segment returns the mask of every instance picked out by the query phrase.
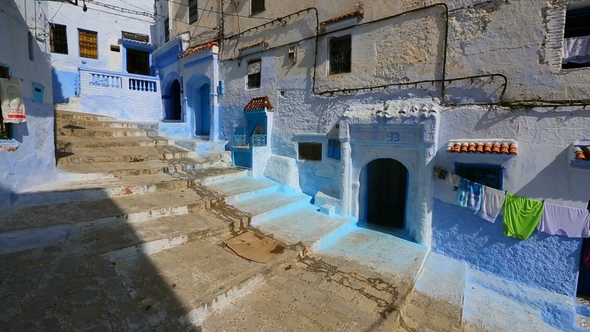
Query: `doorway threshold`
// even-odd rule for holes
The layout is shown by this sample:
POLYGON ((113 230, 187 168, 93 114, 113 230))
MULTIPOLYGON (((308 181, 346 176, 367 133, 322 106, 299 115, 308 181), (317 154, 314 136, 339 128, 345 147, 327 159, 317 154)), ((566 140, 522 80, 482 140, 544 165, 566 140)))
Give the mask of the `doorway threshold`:
POLYGON ((407 229, 402 229, 390 227, 383 226, 369 223, 364 220, 359 220, 357 223, 357 227, 371 230, 391 235, 402 239, 408 241, 412 242, 416 242, 411 236, 407 229))

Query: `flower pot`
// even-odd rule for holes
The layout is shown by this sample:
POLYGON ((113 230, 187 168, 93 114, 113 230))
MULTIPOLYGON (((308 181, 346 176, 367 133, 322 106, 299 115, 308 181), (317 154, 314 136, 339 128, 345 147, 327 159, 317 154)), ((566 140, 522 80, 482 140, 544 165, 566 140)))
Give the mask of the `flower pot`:
POLYGON ((501 153, 501 147, 500 143, 494 143, 492 147, 492 152, 497 153, 501 153))
POLYGON ((584 160, 586 159, 584 154, 582 150, 580 149, 581 150, 576 150, 575 155, 575 159, 584 160))
POLYGON ((509 145, 505 143, 501 145, 501 147, 500 152, 506 154, 510 153, 509 152, 509 145))
POLYGON ((484 148, 484 152, 491 153, 492 151, 492 144, 490 143, 485 143, 484 148))
POLYGON ((585 156, 585 160, 590 160, 590 146, 584 146, 586 147, 582 148, 584 156, 585 156))

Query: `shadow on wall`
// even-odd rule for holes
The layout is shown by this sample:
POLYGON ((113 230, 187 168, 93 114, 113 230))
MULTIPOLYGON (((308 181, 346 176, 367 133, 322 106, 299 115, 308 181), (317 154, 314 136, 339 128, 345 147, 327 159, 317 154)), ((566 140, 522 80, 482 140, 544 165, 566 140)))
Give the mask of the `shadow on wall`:
MULTIPOLYGON (((103 331, 143 331, 156 328, 165 331, 189 331, 198 329, 191 326, 184 326, 177 320, 187 314, 177 295, 185 285, 181 285, 174 291, 174 285, 165 279, 155 260, 150 260, 142 250, 135 246, 146 242, 146 220, 135 217, 123 210, 101 190, 95 189, 73 194, 79 198, 86 196, 92 200, 60 203, 5 209, 0 217, 0 269, 3 283, 0 293, 3 309, 0 318, 0 331, 31 331, 45 329, 64 331, 98 330, 103 331), (144 231, 143 236, 136 231, 141 227, 144 231)), ((0 199, 31 202, 50 202, 59 196, 67 195, 67 192, 51 192, 28 195, 18 195, 0 185, 0 199)))
POLYGON ((547 290, 568 296, 576 296, 577 279, 582 239, 572 239, 561 236, 551 236, 535 231, 529 239, 521 241, 504 235, 502 216, 498 217, 495 223, 490 223, 480 218, 470 210, 434 199, 433 226, 433 251, 450 257, 468 262, 474 268, 485 271, 503 278, 533 287, 547 290))

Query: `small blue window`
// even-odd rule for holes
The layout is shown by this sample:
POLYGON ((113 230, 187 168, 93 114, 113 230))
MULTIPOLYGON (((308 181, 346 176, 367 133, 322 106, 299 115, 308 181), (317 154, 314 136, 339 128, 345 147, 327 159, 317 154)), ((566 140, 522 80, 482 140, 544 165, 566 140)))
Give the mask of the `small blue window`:
POLYGON ((478 164, 471 164, 455 163, 455 173, 461 177, 484 185, 488 187, 494 188, 499 190, 503 190, 503 176, 504 170, 500 165, 478 164))
POLYGON ((340 160, 341 156, 340 147, 341 147, 341 143, 339 140, 335 139, 328 139, 328 149, 327 153, 328 157, 333 159, 340 160))

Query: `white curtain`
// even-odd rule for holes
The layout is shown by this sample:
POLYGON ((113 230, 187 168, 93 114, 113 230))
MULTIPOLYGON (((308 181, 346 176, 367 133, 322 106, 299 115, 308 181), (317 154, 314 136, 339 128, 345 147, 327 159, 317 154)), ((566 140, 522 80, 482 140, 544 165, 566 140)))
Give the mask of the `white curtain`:
POLYGON ((576 37, 566 38, 564 40, 563 55, 563 63, 583 63, 590 62, 590 36, 580 36, 576 37))

